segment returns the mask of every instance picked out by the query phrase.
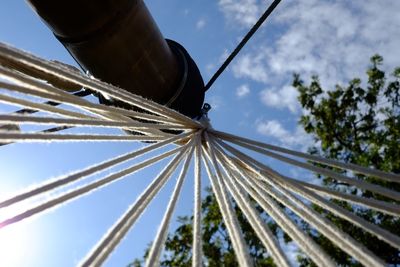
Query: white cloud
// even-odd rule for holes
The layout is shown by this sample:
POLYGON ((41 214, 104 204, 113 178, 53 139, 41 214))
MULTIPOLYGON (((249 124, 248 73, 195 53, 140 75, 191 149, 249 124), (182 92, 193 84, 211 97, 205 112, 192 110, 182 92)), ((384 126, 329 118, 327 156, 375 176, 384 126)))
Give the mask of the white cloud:
POLYGON ((255 81, 260 82, 266 83, 268 80, 268 66, 266 65, 265 56, 260 50, 258 54, 246 54, 238 58, 236 62, 232 68, 234 74, 236 78, 249 78, 255 81))
POLYGON ((248 85, 246 84, 244 84, 240 86, 236 89, 236 96, 240 98, 242 98, 246 96, 250 93, 250 89, 248 85))
POLYGON ((208 97, 208 98, 206 102, 207 102, 212 106, 210 107, 214 110, 217 110, 222 107, 224 103, 221 97, 216 95, 215 95, 208 97))
POLYGON ((257 21, 259 16, 261 12, 261 7, 259 3, 262 1, 252 0, 219 0, 218 4, 228 22, 238 24, 241 26, 249 27, 253 25, 257 21))
POLYGON ((203 29, 206 25, 206 20, 203 18, 202 18, 198 20, 196 24, 196 28, 199 30, 203 29))
POLYGON ((214 74, 214 72, 216 68, 215 64, 211 63, 210 63, 206 65, 205 68, 207 74, 211 75, 213 72, 214 74))
MULTIPOLYGON (((246 78, 267 84, 273 88, 280 88, 287 91, 275 90, 264 91, 262 96, 269 96, 270 100, 262 100, 267 105, 279 108, 285 107, 294 112, 293 97, 287 100, 282 96, 288 93, 293 96, 292 92, 287 89, 292 79, 291 74, 298 71, 307 82, 310 76, 316 74, 320 76, 321 83, 324 88, 331 89, 337 83, 344 83, 355 77, 365 78, 365 70, 369 63, 369 59, 373 54, 378 53, 384 57, 387 69, 391 71, 394 67, 399 65, 400 48, 400 17, 397 12, 400 8, 400 1, 394 0, 377 1, 373 0, 358 1, 332 0, 295 0, 282 2, 267 22, 275 28, 269 27, 269 32, 273 29, 279 30, 278 37, 274 43, 268 40, 269 46, 255 45, 237 59, 232 68, 235 78, 246 78), (284 101, 279 103, 278 98, 284 101)), ((260 8, 264 9, 265 3, 252 0, 220 0, 219 4, 229 22, 234 23, 238 26, 249 24, 259 12, 260 8)), ((257 35, 262 36, 262 32, 257 35)))
POLYGON ((288 108, 292 113, 296 113, 299 109, 298 99, 297 101, 298 94, 297 90, 291 86, 286 86, 276 89, 266 89, 260 92, 260 96, 262 103, 270 107, 273 107, 281 109, 284 108, 288 108))
POLYGON ((280 138, 284 136, 289 136, 289 134, 287 130, 285 130, 279 122, 275 120, 272 120, 268 121, 260 122, 257 126, 257 131, 262 134, 268 136, 270 136, 276 138, 280 138))
POLYGON ((297 126, 294 132, 290 132, 283 127, 281 123, 275 120, 266 120, 264 121, 260 121, 256 122, 257 126, 257 132, 261 134, 272 138, 277 140, 280 144, 287 147, 300 149, 304 151, 305 150, 312 145, 312 137, 306 133, 302 127, 297 126))
POLYGON ((218 62, 213 62, 209 63, 206 65, 206 69, 207 73, 211 75, 212 74, 216 71, 217 67, 219 68, 219 66, 223 64, 223 62, 227 59, 229 55, 229 51, 226 49, 224 49, 224 50, 219 57, 217 61, 218 62))
POLYGON ((224 49, 223 53, 221 54, 218 60, 218 62, 222 64, 229 56, 230 52, 229 53, 228 49, 224 49))

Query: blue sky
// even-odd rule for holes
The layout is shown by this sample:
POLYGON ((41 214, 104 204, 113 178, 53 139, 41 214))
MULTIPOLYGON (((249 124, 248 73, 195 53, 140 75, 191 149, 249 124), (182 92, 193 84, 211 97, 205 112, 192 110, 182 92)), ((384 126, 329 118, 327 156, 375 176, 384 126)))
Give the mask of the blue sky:
MULTIPOLYGON (((400 0, 357 0, 353 1, 337 0, 293 0, 282 2, 271 17, 209 91, 205 100, 213 106, 209 116, 215 128, 259 140, 303 150, 312 143, 312 139, 304 134, 297 121, 302 112, 296 101, 297 93, 290 85, 292 72, 301 73, 306 81, 311 74, 318 74, 325 88, 332 88, 335 83, 344 83, 354 77, 363 77, 371 55, 378 53, 384 57, 387 70, 400 65, 400 15, 400 0)), ((77 201, 72 202, 46 214, 0 232, 0 266, 72 266, 78 262, 144 188, 159 169, 154 168, 134 177, 130 177, 77 201)), ((271 1, 256 0, 176 1, 146 0, 147 5, 165 37, 182 43, 197 63, 206 82, 209 78, 271 1)), ((86 166, 141 146, 113 143, 75 144, 16 144, 0 148, 0 197, 30 185, 86 166)), ((48 59, 54 59, 71 64, 75 64, 69 55, 24 1, 3 0, 0 5, 0 40, 48 59)), ((155 234, 166 203, 166 198, 174 185, 169 182, 126 239, 107 262, 105 266, 125 266, 131 259, 141 256, 145 246, 155 234)), ((191 212, 191 175, 185 185, 177 213, 181 215, 191 212)), ((8 112, 11 108, 0 105, 0 112, 8 112)), ((288 169, 289 174, 300 177, 301 173, 288 169)))

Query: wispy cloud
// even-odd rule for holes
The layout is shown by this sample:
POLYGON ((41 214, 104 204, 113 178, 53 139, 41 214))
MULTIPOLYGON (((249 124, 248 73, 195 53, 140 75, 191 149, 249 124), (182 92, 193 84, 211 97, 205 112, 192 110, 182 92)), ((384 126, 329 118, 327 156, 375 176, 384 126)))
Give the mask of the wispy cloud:
POLYGON ((259 1, 255 0, 219 0, 218 4, 228 22, 237 24, 241 26, 249 27, 253 25, 258 19, 258 17, 261 12, 261 7, 259 1))
POLYGON ((191 11, 187 8, 186 7, 183 11, 184 16, 187 16, 190 12, 191 11))
POLYGON ((206 25, 207 23, 205 19, 203 18, 202 18, 198 20, 196 24, 196 28, 199 30, 203 29, 206 25))
POLYGON ((244 84, 240 86, 236 89, 236 95, 238 98, 242 98, 246 96, 250 93, 250 89, 248 85, 246 84, 244 84))
POLYGON ((206 65, 206 69, 207 73, 211 75, 212 74, 218 69, 228 57, 229 56, 229 52, 228 49, 224 49, 220 56, 219 57, 217 61, 211 62, 206 65))
POLYGON ((262 50, 259 50, 258 53, 251 53, 245 54, 239 57, 235 63, 232 68, 234 74, 236 78, 250 78, 250 79, 258 82, 267 83, 268 81, 268 66, 265 60, 265 55, 262 50))
POLYGON ((211 105, 212 109, 217 110, 221 108, 224 104, 224 103, 221 97, 217 95, 212 95, 214 96, 209 97, 207 101, 211 105))
POLYGON ((294 87, 286 85, 281 88, 277 89, 265 89, 260 92, 260 97, 262 102, 267 106, 281 109, 284 108, 288 108, 291 112, 295 114, 299 111, 299 106, 297 98, 298 96, 298 92, 294 87))
POLYGON ((258 120, 256 123, 256 129, 258 133, 272 138, 278 141, 281 145, 292 148, 299 149, 304 151, 311 146, 312 142, 312 137, 306 133, 302 127, 296 127, 295 131, 291 132, 285 129, 281 123, 275 120, 258 120))
MULTIPOLYGON (((311 75, 318 74, 324 88, 331 89, 337 83, 343 83, 354 77, 363 77, 365 70, 369 63, 369 57, 378 52, 385 58, 386 66, 391 70, 399 64, 400 52, 400 33, 400 17, 397 12, 400 8, 400 0, 387 0, 383 3, 375 0, 356 1, 304 0, 283 1, 268 22, 280 31, 275 42, 267 47, 255 44, 236 60, 232 69, 235 77, 249 79, 266 84, 275 90, 264 90, 262 94, 262 102, 269 106, 279 108, 285 107, 294 112, 295 93, 289 89, 293 71, 299 73, 307 80, 311 75)), ((265 1, 247 0, 220 0, 219 5, 228 21, 238 26, 251 25, 265 7, 265 1)))
POLYGON ((399 58, 400 53, 397 48, 400 44, 400 36, 398 32, 400 25, 400 17, 396 14, 400 7, 400 2, 395 0, 387 0, 384 5, 373 0, 361 1, 334 1, 310 0, 306 1, 295 1, 281 8, 281 12, 276 13, 276 23, 288 28, 277 41, 275 46, 265 59, 268 61, 270 71, 279 75, 299 72, 306 76, 318 73, 322 83, 329 87, 333 87, 335 83, 342 82, 364 73, 365 68, 368 63, 369 57, 375 53, 381 53, 386 58, 389 65, 399 64, 393 58, 399 58))

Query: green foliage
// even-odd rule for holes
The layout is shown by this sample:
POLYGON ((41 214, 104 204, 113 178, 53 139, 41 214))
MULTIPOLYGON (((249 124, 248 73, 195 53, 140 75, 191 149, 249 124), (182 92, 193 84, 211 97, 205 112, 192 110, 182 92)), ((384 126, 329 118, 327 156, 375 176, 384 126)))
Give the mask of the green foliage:
MULTIPOLYGON (((299 101, 306 114, 301 117, 300 122, 307 133, 311 134, 320 145, 309 149, 309 153, 319 154, 325 157, 400 174, 400 84, 400 68, 396 68, 392 74, 392 79, 388 82, 384 72, 380 68, 383 63, 383 58, 376 54, 371 59, 371 66, 367 69, 368 83, 363 87, 360 79, 354 79, 345 87, 338 85, 333 91, 322 90, 318 78, 313 76, 309 85, 305 85, 299 75, 294 75, 293 85, 299 92, 299 101)), ((323 210, 318 210, 341 229, 362 243, 377 255, 389 263, 400 264, 400 252, 357 227, 323 210)), ((345 202, 334 201, 338 204, 353 212, 359 216, 386 229, 395 234, 400 235, 400 220, 391 216, 358 207, 354 207, 345 202)), ((314 239, 340 264, 350 266, 360 266, 356 262, 321 235, 313 235, 314 239)), ((391 200, 368 191, 362 191, 328 177, 321 177, 326 185, 332 188, 365 197, 391 201, 391 200)), ((347 173, 358 179, 362 179, 400 192, 400 184, 381 181, 372 177, 368 177, 347 173)), ((301 259, 302 265, 307 266, 310 262, 306 259, 301 259)))
MULTIPOLYGON (((309 85, 305 85, 300 76, 294 75, 293 85, 299 92, 299 101, 305 112, 299 122, 309 134, 313 136, 317 145, 310 148, 309 152, 345 162, 357 164, 400 174, 400 68, 396 68, 388 82, 385 74, 380 68, 383 63, 383 58, 376 54, 371 59, 371 66, 367 69, 368 80, 365 86, 360 79, 352 79, 346 87, 338 85, 332 90, 322 89, 317 76, 313 76, 309 85)), ((216 200, 209 188, 208 193, 202 203, 202 231, 204 259, 207 266, 213 267, 226 266, 237 266, 235 255, 216 200)), ((179 217, 179 227, 168 236, 161 266, 191 266, 192 231, 193 217, 179 217)), ((350 223, 335 216, 318 206, 314 206, 315 209, 387 262, 393 264, 400 264, 400 252, 350 223)), ((255 266, 274 266, 271 258, 262 245, 239 208, 234 206, 255 266)), ((332 201, 363 218, 384 228, 395 234, 400 235, 400 219, 359 207, 353 206, 346 202, 333 200, 332 201)), ((362 266, 326 238, 304 223, 303 227, 321 246, 330 255, 342 266, 362 266)), ((330 188, 365 197, 393 201, 368 191, 363 191, 329 177, 317 176, 330 188)), ((374 178, 351 173, 344 173, 358 179, 362 179, 400 192, 399 184, 384 182, 374 178)), ((256 207, 275 235, 282 234, 282 230, 270 219, 260 207, 256 207)), ((299 253, 298 260, 300 266, 316 266, 311 260, 299 253)), ((133 267, 141 267, 144 260, 136 260, 128 266, 133 267)), ((283 233, 284 242, 291 242, 290 237, 283 233)))
MULTIPOLYGON (((203 253, 208 266, 212 267, 233 266, 238 266, 233 249, 232 244, 227 233, 217 202, 209 187, 207 189, 207 194, 202 203, 202 231, 203 253)), ((175 231, 168 236, 165 247, 165 251, 162 259, 161 266, 191 266, 192 233, 193 217, 184 216, 178 218, 180 225, 175 231)), ((237 206, 235 208, 244 236, 245 240, 249 246, 249 250, 254 262, 254 266, 261 267, 269 267, 275 266, 262 244, 257 237, 249 224, 237 206)), ((275 234, 277 230, 277 225, 272 221, 267 223, 275 234)), ((264 218, 268 219, 260 207, 256 207, 264 218)), ((143 265, 132 265, 128 267, 139 267, 143 265)), ((134 262, 140 262, 138 259, 134 262)))

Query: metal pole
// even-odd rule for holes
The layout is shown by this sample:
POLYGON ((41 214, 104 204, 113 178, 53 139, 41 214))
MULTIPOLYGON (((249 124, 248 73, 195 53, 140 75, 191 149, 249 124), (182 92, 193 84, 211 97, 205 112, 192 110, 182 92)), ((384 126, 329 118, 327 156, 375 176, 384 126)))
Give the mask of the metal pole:
MULTIPOLYGON (((97 78, 159 103, 167 105, 191 117, 199 114, 204 97, 204 84, 196 65, 184 48, 172 41, 165 40, 147 8, 142 0, 28 0, 29 3, 83 69, 88 71, 97 78)), ((114 104, 104 96, 100 99, 107 104, 114 104)))

